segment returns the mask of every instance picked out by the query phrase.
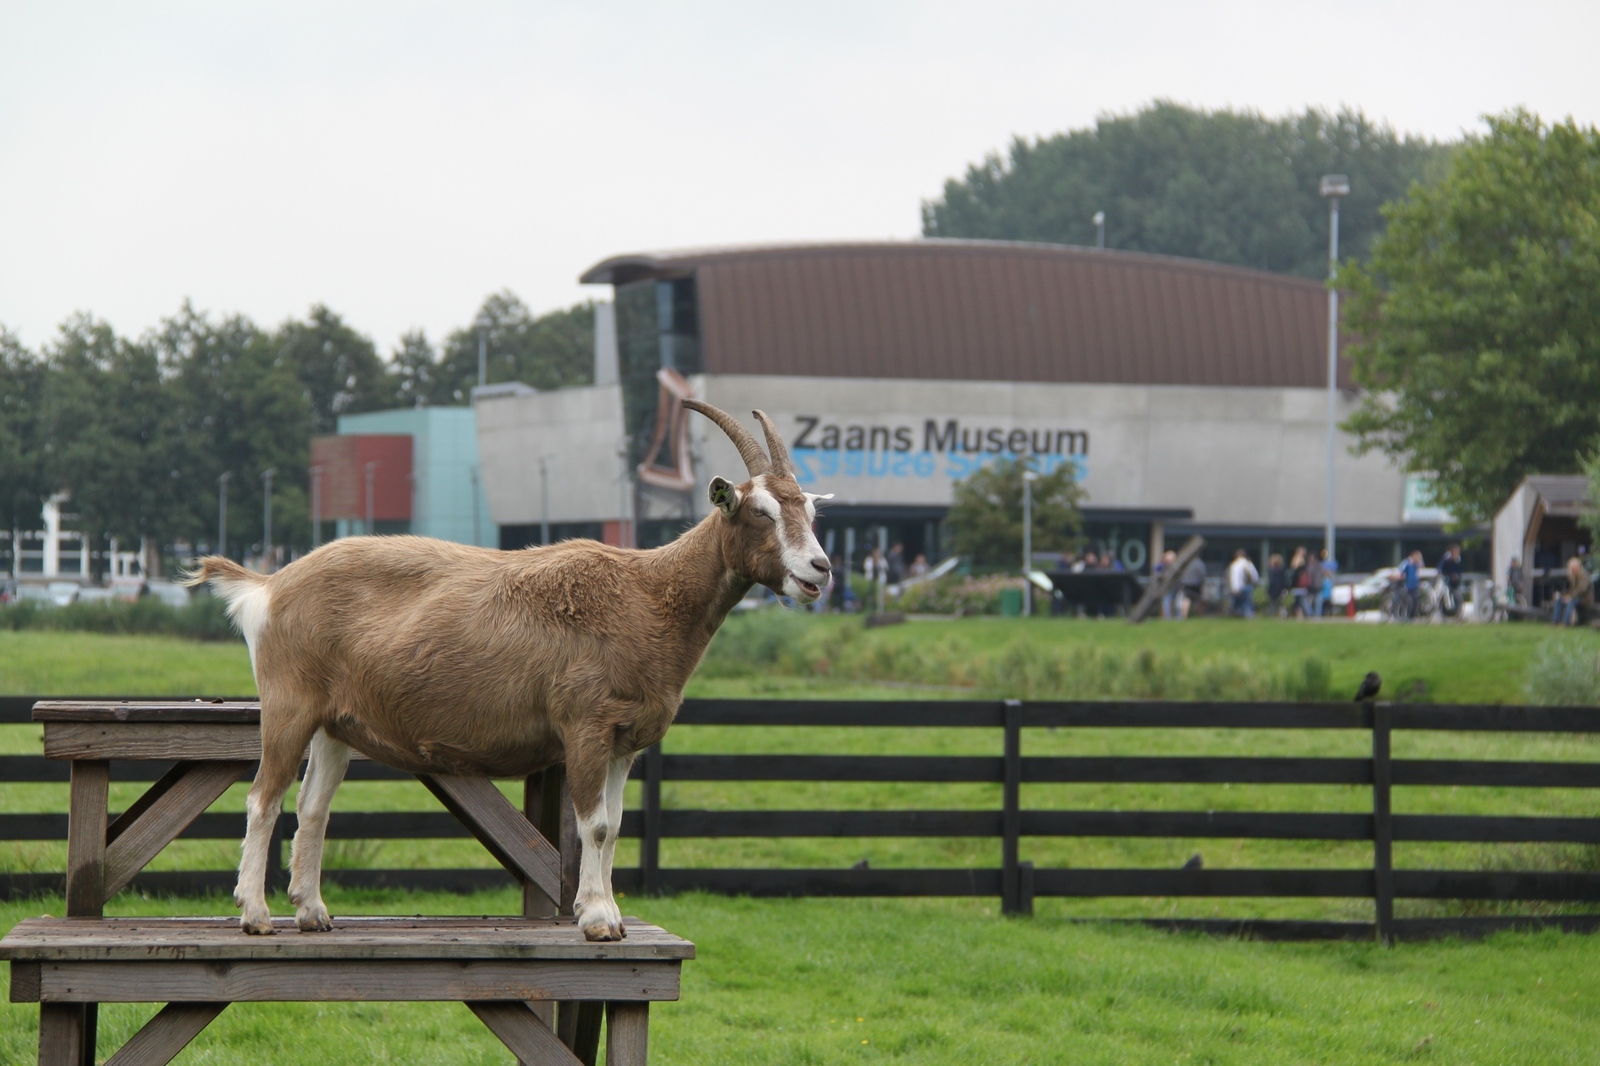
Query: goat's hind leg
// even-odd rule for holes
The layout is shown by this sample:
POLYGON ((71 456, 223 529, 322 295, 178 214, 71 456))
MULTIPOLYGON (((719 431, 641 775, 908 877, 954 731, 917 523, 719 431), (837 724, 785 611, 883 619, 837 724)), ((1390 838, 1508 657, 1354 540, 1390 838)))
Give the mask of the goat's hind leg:
POLYGON ((247 800, 247 829, 243 843, 238 883, 234 895, 235 902, 241 909, 241 928, 248 934, 268 935, 273 932, 270 913, 265 897, 265 881, 268 852, 284 794, 294 778, 307 743, 316 727, 310 717, 276 710, 271 701, 263 697, 261 731, 262 757, 247 800))
POLYGON ((624 935, 620 912, 615 902, 606 873, 605 849, 612 841, 612 830, 608 811, 607 792, 617 764, 622 763, 621 777, 625 781, 627 764, 631 763, 631 756, 619 759, 595 745, 580 745, 569 742, 567 757, 567 772, 573 803, 580 848, 579 876, 574 908, 578 926, 588 941, 619 941, 624 935))
POLYGON ((296 801, 298 826, 293 843, 289 897, 296 906, 296 920, 299 929, 306 933, 332 930, 331 919, 319 892, 323 851, 331 801, 345 775, 350 756, 350 748, 320 729, 312 737, 307 768, 296 801))

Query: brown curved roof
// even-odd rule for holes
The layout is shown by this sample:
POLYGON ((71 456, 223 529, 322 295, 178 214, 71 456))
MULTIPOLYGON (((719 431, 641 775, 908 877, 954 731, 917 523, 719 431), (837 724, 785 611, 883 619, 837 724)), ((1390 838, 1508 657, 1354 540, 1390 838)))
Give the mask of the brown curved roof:
POLYGON ((692 275, 696 278, 704 368, 707 373, 1268 387, 1320 387, 1326 384, 1327 294, 1321 282, 1174 257, 1051 245, 982 241, 918 240, 902 242, 746 247, 629 255, 606 259, 583 274, 582 282, 615 284, 692 275))

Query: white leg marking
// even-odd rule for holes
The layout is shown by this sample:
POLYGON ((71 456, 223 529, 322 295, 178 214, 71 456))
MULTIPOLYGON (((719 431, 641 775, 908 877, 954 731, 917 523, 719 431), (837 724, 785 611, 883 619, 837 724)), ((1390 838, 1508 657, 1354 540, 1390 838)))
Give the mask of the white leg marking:
POLYGON ((350 748, 318 729, 311 742, 307 768, 296 802, 298 825, 293 844, 289 898, 296 906, 297 925, 303 931, 326 931, 332 928, 331 919, 320 895, 320 875, 325 835, 332 799, 343 780, 350 756, 350 748))
POLYGON ((246 933, 268 934, 272 932, 269 908, 265 899, 265 879, 268 851, 282 799, 282 790, 268 799, 257 786, 252 788, 247 801, 247 831, 243 841, 238 883, 234 895, 235 902, 241 909, 241 927, 246 933))
POLYGON ((579 880, 574 908, 579 926, 588 940, 620 940, 625 935, 620 913, 611 890, 610 869, 616 834, 620 826, 622 789, 633 757, 629 756, 610 760, 604 793, 592 811, 577 813, 577 827, 581 850, 579 880), (615 797, 615 822, 611 812, 613 793, 615 797))

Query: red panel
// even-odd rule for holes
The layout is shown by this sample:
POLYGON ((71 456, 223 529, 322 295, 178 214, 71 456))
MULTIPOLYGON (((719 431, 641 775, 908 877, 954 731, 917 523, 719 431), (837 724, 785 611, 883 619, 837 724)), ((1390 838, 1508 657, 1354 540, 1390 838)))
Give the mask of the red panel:
POLYGON ((322 519, 365 519, 367 515, 367 471, 371 463, 373 519, 383 521, 410 520, 412 516, 413 438, 409 435, 346 435, 313 437, 311 444, 312 469, 321 468, 320 495, 322 519))

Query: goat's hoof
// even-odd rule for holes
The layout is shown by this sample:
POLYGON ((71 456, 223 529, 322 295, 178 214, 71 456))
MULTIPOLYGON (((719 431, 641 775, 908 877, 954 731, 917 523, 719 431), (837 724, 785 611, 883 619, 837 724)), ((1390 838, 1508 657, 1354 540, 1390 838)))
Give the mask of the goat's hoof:
POLYGON ((579 927, 588 941, 606 942, 623 940, 627 934, 616 906, 594 908, 595 913, 584 913, 579 916, 579 927))
POLYGON ((270 915, 263 917, 254 918, 246 916, 241 918, 240 925, 243 932, 250 935, 274 935, 275 931, 271 922, 270 915))
POLYGON ((330 916, 325 906, 320 903, 313 906, 302 906, 297 910, 296 921, 298 928, 303 932, 324 932, 331 931, 333 927, 330 916))

